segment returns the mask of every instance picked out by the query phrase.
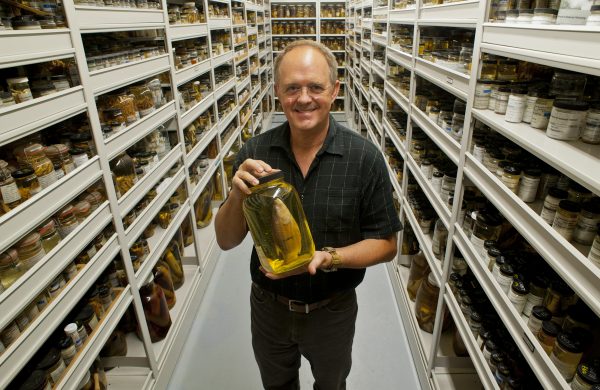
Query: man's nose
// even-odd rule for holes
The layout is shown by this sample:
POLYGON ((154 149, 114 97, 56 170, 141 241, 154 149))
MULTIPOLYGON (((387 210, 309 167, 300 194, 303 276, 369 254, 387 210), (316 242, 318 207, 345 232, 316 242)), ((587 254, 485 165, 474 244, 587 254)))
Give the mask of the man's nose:
POLYGON ((300 95, 298 99, 299 102, 310 102, 311 100, 311 99, 308 88, 307 87, 303 87, 302 89, 301 87, 300 95))

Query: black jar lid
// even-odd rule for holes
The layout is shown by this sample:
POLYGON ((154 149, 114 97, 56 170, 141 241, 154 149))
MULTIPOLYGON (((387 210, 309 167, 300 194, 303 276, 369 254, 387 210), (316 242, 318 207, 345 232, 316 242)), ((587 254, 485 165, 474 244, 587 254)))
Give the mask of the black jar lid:
POLYGON ((529 293, 529 290, 526 285, 522 280, 518 278, 514 278, 511 287, 512 291, 516 293, 521 295, 525 295, 529 293))
POLYGON ((593 362, 585 362, 578 365, 577 370, 577 375, 587 384, 592 385, 596 385, 600 384, 600 367, 597 360, 593 362))
POLYGON ((92 139, 92 136, 88 133, 76 133, 72 135, 71 134, 70 140, 75 142, 88 141, 92 139))
POLYGON ((80 148, 73 148, 69 149, 69 154, 72 155, 77 155, 86 154, 86 151, 80 148))
POLYGON ((591 11, 600 11, 600 4, 598 5, 594 5, 591 7, 591 11))
POLYGON ((585 102, 568 100, 564 99, 556 99, 553 104, 553 106, 558 108, 575 111, 587 111, 589 108, 589 104, 585 102))
POLYGON ((497 247, 493 246, 494 247, 490 247, 487 251, 487 254, 492 257, 496 258, 501 255, 501 252, 497 247))
POLYGON ((558 344, 564 349, 572 353, 579 353, 583 352, 583 347, 580 339, 575 333, 569 332, 563 332, 558 335, 557 340, 558 344))
POLYGON ((79 322, 83 322, 82 321, 87 323, 94 315, 94 311, 92 306, 88 304, 86 304, 80 311, 75 318, 75 321, 79 322))
POLYGON ((579 212, 581 211, 581 207, 578 203, 564 199, 559 202, 559 208, 570 212, 579 212))
POLYGON ((471 310, 470 317, 471 320, 475 322, 479 323, 482 321, 482 317, 480 313, 474 310, 471 310))
POLYGON ((476 221, 485 224, 492 226, 500 226, 502 223, 502 218, 497 214, 483 211, 478 213, 477 214, 476 221))
POLYGON ((527 168, 524 170, 524 174, 530 176, 540 177, 541 175, 541 169, 537 168, 527 168))
POLYGON ((262 177, 257 180, 259 180, 259 184, 263 184, 273 180, 282 179, 284 178, 284 174, 283 171, 278 171, 273 173, 262 177))
POLYGON ((501 254, 497 256, 495 261, 497 266, 500 267, 505 264, 508 263, 509 263, 509 258, 506 256, 502 254, 501 254))
POLYGON ((500 351, 495 351, 491 353, 490 361, 491 360, 495 366, 503 362, 504 360, 504 353, 500 351))
POLYGON ((501 374, 505 376, 506 376, 510 375, 510 370, 509 366, 503 363, 499 363, 497 366, 497 371, 501 374))
POLYGON ((461 275, 458 273, 454 272, 452 273, 451 273, 449 278, 450 282, 455 283, 459 280, 461 280, 461 275))
POLYGON ((48 383, 47 380, 47 375, 45 371, 37 369, 29 374, 25 379, 23 383, 20 385, 19 390, 36 390, 45 389, 48 383))
POLYGON ((32 169, 28 168, 24 168, 14 171, 12 174, 13 178, 24 178, 30 176, 34 174, 34 172, 32 169))
POLYGON ((504 172, 511 175, 518 175, 521 173, 521 169, 517 166, 513 164, 509 164, 509 165, 504 166, 504 172))
POLYGON ((514 270, 511 264, 505 264, 507 263, 500 265, 500 273, 507 276, 511 276, 511 278, 514 274, 514 270))
POLYGON ((489 351, 494 351, 498 349, 497 344, 492 339, 488 339, 485 343, 485 349, 487 349, 489 351))
POLYGON ((559 199, 564 199, 568 198, 568 192, 565 190, 560 189, 555 187, 553 187, 548 190, 548 195, 550 195, 552 197, 559 199))
POLYGON ((544 306, 540 305, 538 306, 534 306, 532 309, 531 314, 536 318, 542 321, 550 321, 552 317, 552 313, 544 306))
POLYGON ((47 352, 37 364, 36 369, 42 370, 46 370, 52 367, 57 363, 58 363, 61 358, 61 354, 59 350, 55 348, 50 348, 47 352))
POLYGON ((561 329, 559 325, 552 321, 548 320, 542 322, 542 331, 550 336, 557 336, 559 333, 561 329))
POLYGON ((502 86, 498 88, 498 91, 501 92, 510 93, 511 91, 511 87, 507 86, 502 86))
POLYGON ((527 87, 523 85, 516 85, 511 88, 511 93, 514 94, 527 94, 527 87))

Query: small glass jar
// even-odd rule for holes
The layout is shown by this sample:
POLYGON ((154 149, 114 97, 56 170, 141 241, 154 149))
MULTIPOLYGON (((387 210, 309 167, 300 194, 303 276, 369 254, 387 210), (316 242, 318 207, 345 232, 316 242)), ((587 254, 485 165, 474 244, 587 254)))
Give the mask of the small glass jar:
POLYGON ((45 153, 48 158, 55 164, 59 164, 61 167, 65 175, 70 173, 75 169, 75 165, 69 153, 68 154, 69 149, 66 145, 62 144, 54 144, 56 145, 51 145, 45 148, 45 153))
POLYGON ((553 321, 547 320, 549 321, 543 321, 542 326, 540 330, 537 335, 537 338, 545 352, 550 356, 554 347, 556 339, 560 331, 560 326, 553 321))
POLYGON ((482 321, 483 319, 481 315, 476 311, 472 310, 469 317, 469 327, 475 339, 477 339, 480 330, 482 325, 482 321))
POLYGON ((486 361, 491 368, 491 359, 492 353, 498 350, 498 347, 496 343, 491 339, 487 339, 484 344, 483 353, 483 355, 486 360, 486 361))
POLYGON ((494 112, 498 114, 505 114, 507 110, 509 95, 512 89, 508 87, 499 87, 496 95, 496 99, 495 103, 494 112))
POLYGON ((513 305, 519 315, 522 313, 527 301, 527 297, 529 290, 523 281, 513 277, 513 281, 509 291, 508 292, 508 297, 510 301, 513 305))
POLYGON ((415 305, 416 318, 420 328, 425 332, 432 333, 435 321, 437 304, 439 293, 439 288, 433 273, 431 271, 426 279, 424 279, 420 286, 416 296, 415 305))
POLYGON ((497 257, 501 255, 502 253, 497 247, 493 246, 487 249, 488 266, 488 268, 491 272, 493 269, 493 267, 496 262, 497 257))
POLYGON ((582 126, 584 122, 587 111, 589 107, 589 104, 584 102, 561 100, 558 99, 554 101, 552 110, 547 129, 546 130, 546 135, 551 138, 568 141, 573 141, 578 139, 580 135, 582 126))
POLYGON ((6 161, 0 159, 0 193, 3 205, 11 209, 16 208, 22 201, 22 197, 16 182, 10 170, 6 161))
POLYGON ((50 219, 38 230, 39 235, 40 234, 42 245, 46 253, 48 253, 55 247, 59 244, 62 239, 61 238, 57 230, 56 231, 56 226, 54 220, 50 219))
POLYGON ((539 306, 534 306, 531 311, 527 325, 533 334, 537 336, 542 327, 543 322, 552 320, 552 315, 548 309, 541 305, 539 306))
POLYGON ((491 97, 492 87, 491 80, 485 79, 479 79, 476 84, 475 95, 474 99, 473 108, 478 109, 488 109, 489 105, 490 95, 491 97))
POLYGON ((483 59, 482 62, 480 77, 485 80, 495 80, 497 75, 497 60, 493 59, 483 59))
POLYGON ((58 229, 60 234, 63 239, 65 238, 79 226, 79 222, 77 220, 74 207, 70 205, 68 205, 59 212, 57 217, 58 225, 58 229))
POLYGON ((61 352, 55 348, 51 348, 36 365, 36 369, 46 372, 49 382, 53 384, 57 384, 62 374, 66 368, 65 364, 61 356, 61 352))
POLYGON ((27 77, 18 77, 16 78, 10 78, 6 79, 6 81, 8 88, 14 99, 16 103, 21 103, 34 99, 29 85, 29 81, 27 77))
POLYGON ((137 182, 138 179, 136 174, 134 160, 125 152, 121 152, 115 159, 111 161, 111 168, 115 178, 115 185, 118 197, 125 195, 137 182))
POLYGON ((440 195, 443 202, 447 203, 452 193, 454 192, 456 184, 457 171, 451 170, 446 172, 445 172, 442 180, 441 187, 440 195))
POLYGON ((92 306, 88 304, 86 304, 75 317, 75 321, 79 324, 83 324, 88 335, 92 334, 98 325, 98 319, 92 306))
POLYGON ((534 307, 542 305, 546 292, 548 286, 548 282, 546 278, 540 275, 534 275, 529 284, 529 293, 527 297, 527 301, 523 311, 524 315, 529 317, 531 314, 534 307))
MULTIPOLYGON (((162 340, 166 337, 171 326, 171 319, 167 303, 162 289, 154 283, 154 278, 151 273, 143 286, 140 287, 140 295, 142 298, 142 303, 147 324, 152 343, 162 340)), ((139 327, 137 333, 141 339, 141 333, 139 327)))
POLYGON ((52 161, 45 155, 44 148, 41 144, 35 143, 24 148, 24 154, 27 161, 33 170, 42 188, 43 189, 48 187, 57 181, 56 175, 52 161))
POLYGON ((21 263, 25 269, 30 269, 36 264, 44 257, 46 253, 42 247, 41 238, 38 233, 34 232, 24 237, 16 246, 18 252, 18 256, 21 263))
POLYGON ((8 323, 5 327, 0 333, 0 339, 5 347, 9 347, 12 343, 18 339, 21 333, 16 323, 13 321, 8 323))
POLYGON ((522 122, 525 110, 526 102, 526 94, 527 90, 521 86, 512 88, 508 99, 506 111, 505 116, 505 121, 513 123, 518 123, 522 122))
POLYGON ((571 390, 591 390, 594 385, 600 385, 600 367, 597 360, 589 362, 585 362, 578 365, 575 375, 571 384, 571 390))
POLYGON ((168 308, 171 309, 173 308, 176 302, 175 290, 171 276, 170 269, 164 260, 160 260, 156 265, 153 271, 154 275, 154 282, 162 289, 166 299, 168 308))
POLYGON ((506 263, 500 266, 498 275, 496 277, 496 281, 498 282, 500 290, 507 294, 512 284, 514 276, 514 270, 512 265, 506 263))
POLYGON ((421 251, 413 256, 410 268, 408 280, 407 284, 407 288, 408 296, 411 301, 415 300, 419 288, 424 278, 428 276, 430 269, 425 256, 421 251))
POLYGON ((85 150, 78 148, 72 148, 68 151, 71 156, 73 161, 76 168, 82 166, 87 162, 89 161, 89 157, 85 150))
MULTIPOLYGON (((507 59, 503 59, 498 61, 497 70, 497 80, 504 81, 516 81, 518 76, 517 77, 517 72, 519 61, 515 60, 507 59)), ((510 92, 510 88, 509 90, 506 92, 510 92)), ((518 16, 518 10, 517 13, 518 16)))
POLYGON ((22 264, 19 258, 16 250, 11 248, 0 254, 0 282, 4 289, 8 289, 14 282, 24 274, 26 270, 22 264))
POLYGON ((503 171, 503 175, 502 173, 501 181, 507 186, 509 190, 516 194, 519 189, 519 183, 521 179, 521 170, 518 166, 514 165, 505 165, 503 171))
POLYGON ((572 304, 573 300, 576 296, 572 289, 565 283, 559 279, 550 283, 543 301, 543 305, 552 313, 554 322, 561 326, 564 320, 566 313, 566 308, 572 304))
POLYGON ((575 228, 577 224, 578 216, 582 206, 574 202, 567 200, 560 200, 555 217, 552 225, 553 229, 566 239, 571 240, 575 228))
POLYGON ((581 212, 578 216, 577 223, 574 231, 572 237, 574 241, 580 244, 589 246, 593 244, 594 238, 596 235, 597 227, 600 222, 600 203, 590 201, 581 205, 581 212))
POLYGON ((74 213, 76 218, 79 223, 82 223, 86 218, 90 216, 92 212, 90 203, 88 201, 84 200, 83 200, 74 205, 74 213))
POLYGON ((556 212, 559 206, 559 202, 568 198, 568 193, 566 190, 562 190, 555 187, 553 187, 548 190, 548 193, 545 198, 542 210, 540 215, 542 219, 552 226, 556 215, 556 212))
POLYGON ((579 338, 576 334, 568 332, 562 332, 557 336, 555 344, 550 355, 550 359, 567 382, 571 381, 574 377, 583 354, 583 349, 582 344, 579 338))
POLYGON ((541 170, 536 168, 529 168, 524 171, 521 177, 517 193, 518 197, 523 201, 527 203, 530 203, 535 201, 538 188, 540 182, 541 174, 541 170))
POLYGON ((470 240, 474 246, 477 254, 484 259, 488 256, 484 245, 486 240, 496 240, 499 238, 502 222, 501 216, 495 214, 482 211, 477 214, 470 240))
POLYGON ((600 225, 599 223, 596 227, 596 235, 594 239, 593 243, 588 256, 588 259, 598 267, 600 267, 600 225))
POLYGON ((74 358, 77 352, 75 345, 71 337, 63 337, 60 341, 58 345, 61 350, 61 356, 66 366, 68 366, 74 358))
POLYGON ((504 385, 511 373, 509 366, 503 363, 499 363, 496 368, 494 375, 497 382, 503 389, 506 388, 504 385))
POLYGON ((446 247, 448 235, 448 231, 445 226, 442 220, 438 219, 435 224, 434 231, 432 239, 432 251, 434 255, 438 260, 442 260, 445 254, 446 247))
POLYGON ((581 140, 586 143, 593 144, 595 145, 600 144, 600 103, 592 103, 585 119, 585 125, 582 130, 581 135, 581 140))

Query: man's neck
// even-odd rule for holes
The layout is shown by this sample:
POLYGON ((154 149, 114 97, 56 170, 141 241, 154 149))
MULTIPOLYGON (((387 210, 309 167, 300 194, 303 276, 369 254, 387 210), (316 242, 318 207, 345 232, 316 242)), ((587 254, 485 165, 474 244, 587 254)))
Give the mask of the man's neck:
POLYGON ((296 131, 290 127, 290 144, 294 153, 303 153, 312 152, 316 153, 322 146, 327 136, 329 127, 329 117, 325 124, 315 129, 307 131, 296 131))

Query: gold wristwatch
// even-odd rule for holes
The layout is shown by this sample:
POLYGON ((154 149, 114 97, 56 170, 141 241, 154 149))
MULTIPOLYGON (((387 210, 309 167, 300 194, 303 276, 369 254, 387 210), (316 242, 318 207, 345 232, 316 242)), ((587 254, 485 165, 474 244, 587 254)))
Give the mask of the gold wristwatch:
POLYGON ((331 254, 332 258, 331 264, 330 264, 328 268, 321 269, 325 272, 332 272, 337 271, 338 267, 342 265, 342 260, 336 249, 332 247, 325 247, 321 249, 331 254))

